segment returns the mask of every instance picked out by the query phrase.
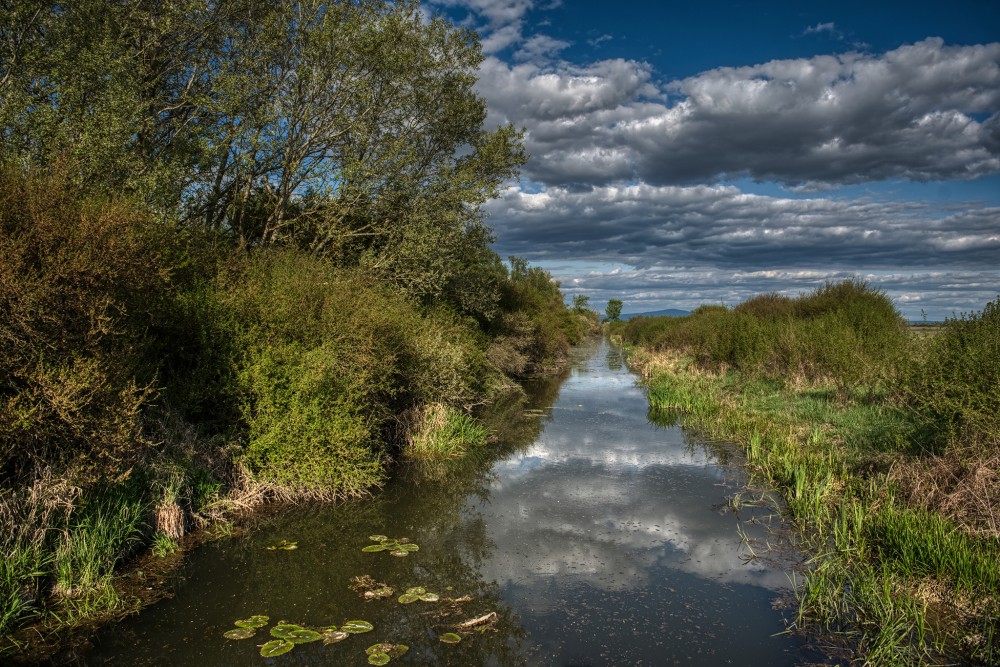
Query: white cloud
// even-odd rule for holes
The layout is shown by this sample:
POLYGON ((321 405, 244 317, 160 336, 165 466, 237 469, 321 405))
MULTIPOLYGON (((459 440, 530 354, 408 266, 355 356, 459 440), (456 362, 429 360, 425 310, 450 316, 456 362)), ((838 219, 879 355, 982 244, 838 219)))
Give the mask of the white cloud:
POLYGON ((509 120, 529 128, 528 149, 534 157, 525 170, 528 177, 547 184, 603 184, 626 179, 657 183, 690 183, 728 177, 745 176, 807 188, 892 179, 919 181, 975 177, 1000 172, 1000 43, 971 46, 947 46, 939 39, 929 39, 877 56, 855 53, 771 62, 755 66, 719 68, 659 87, 649 64, 619 59, 602 61, 583 67, 564 63, 546 68, 535 64, 510 65, 491 57, 482 67, 479 89, 488 98, 493 121, 509 120), (611 159, 603 174, 600 168, 606 155, 611 159), (581 164, 591 163, 598 159, 593 168, 581 169, 581 164))

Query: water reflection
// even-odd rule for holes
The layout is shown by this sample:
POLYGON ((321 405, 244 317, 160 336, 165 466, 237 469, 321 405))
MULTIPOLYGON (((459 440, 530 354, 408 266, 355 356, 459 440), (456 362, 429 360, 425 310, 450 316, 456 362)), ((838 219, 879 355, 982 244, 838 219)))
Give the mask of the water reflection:
MULTIPOLYGON (((758 561, 745 562, 734 514, 722 509, 726 495, 742 484, 737 472, 715 464, 716 457, 677 429, 651 425, 646 419, 646 401, 615 350, 604 344, 584 351, 565 376, 534 382, 527 401, 510 400, 487 416, 503 443, 473 460, 401 470, 377 499, 353 504, 299 508, 267 517, 247 536, 210 545, 193 554, 175 585, 176 595, 97 637, 96 648, 83 657, 86 664, 178 665, 264 665, 256 646, 265 638, 229 642, 220 637, 236 619, 258 613, 300 624, 323 626, 356 618, 371 621, 377 630, 335 645, 304 644, 273 661, 273 665, 365 664, 364 648, 379 641, 400 642, 412 648, 399 662, 411 665, 795 664, 799 654, 795 639, 771 636, 785 627, 771 603, 788 584, 785 574, 758 561), (402 606, 393 600, 365 601, 347 588, 351 577, 366 574, 401 591, 416 585, 449 597, 472 596, 459 615, 444 620, 428 614, 439 606, 422 603, 402 606), (497 625, 454 646, 443 646, 435 638, 451 624, 494 611, 500 616, 497 625), (411 538, 421 550, 406 559, 360 552, 372 533, 411 538), (299 550, 288 552, 263 549, 283 539, 299 541, 299 550)), ((764 535, 763 521, 743 528, 764 535)))

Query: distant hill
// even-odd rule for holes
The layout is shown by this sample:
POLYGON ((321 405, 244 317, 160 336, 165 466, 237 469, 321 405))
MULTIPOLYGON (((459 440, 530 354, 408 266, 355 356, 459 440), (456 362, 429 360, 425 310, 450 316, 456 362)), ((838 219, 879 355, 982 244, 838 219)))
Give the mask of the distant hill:
POLYGON ((676 309, 665 309, 663 310, 652 311, 637 313, 629 313, 620 315, 622 320, 627 320, 636 317, 644 316, 645 317, 657 317, 661 316, 680 317, 686 316, 690 314, 689 311, 676 309))

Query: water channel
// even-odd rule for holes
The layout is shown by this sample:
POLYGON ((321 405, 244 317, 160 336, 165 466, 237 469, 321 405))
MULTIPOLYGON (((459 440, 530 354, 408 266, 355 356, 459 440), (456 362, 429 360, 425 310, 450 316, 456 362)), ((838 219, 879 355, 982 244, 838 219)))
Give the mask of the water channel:
POLYGON ((402 470, 377 498, 334 506, 298 507, 260 518, 252 531, 205 545, 189 555, 172 584, 174 596, 102 632, 82 661, 89 665, 367 665, 366 648, 380 641, 407 644, 410 651, 391 664, 474 665, 796 665, 806 660, 799 639, 782 633, 790 584, 786 568, 770 559, 753 558, 741 534, 760 542, 777 540, 772 509, 750 506, 734 512, 725 502, 746 484, 738 467, 727 464, 727 447, 701 444, 679 428, 649 422, 645 397, 614 347, 596 343, 576 351, 573 365, 563 376, 534 382, 528 403, 510 407, 493 422, 503 441, 492 458, 402 470), (237 641, 222 638, 235 621, 255 614, 312 627, 339 625, 350 619, 368 620, 376 629, 334 644, 304 643, 278 658, 261 658, 258 646, 269 639, 267 626, 253 638, 237 641), (410 538, 420 549, 405 558, 361 551, 373 534, 410 538), (352 576, 368 575, 397 589, 392 598, 367 600, 348 588, 352 576), (459 644, 442 644, 438 637, 454 624, 494 612, 497 620, 468 630, 459 644), (396 596, 415 585, 450 599, 472 598, 453 607, 444 602, 397 603, 396 596), (282 540, 298 542, 296 550, 267 550, 282 540))

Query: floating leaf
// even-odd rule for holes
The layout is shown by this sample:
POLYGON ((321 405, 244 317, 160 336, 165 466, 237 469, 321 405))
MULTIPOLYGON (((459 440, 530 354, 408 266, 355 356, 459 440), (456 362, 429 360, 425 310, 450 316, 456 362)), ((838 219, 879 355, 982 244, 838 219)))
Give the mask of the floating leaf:
POLYGON ((461 641, 461 637, 459 634, 450 632, 440 635, 439 640, 444 643, 451 644, 456 644, 461 641))
POLYGON ((406 593, 401 595, 398 599, 399 603, 404 604, 409 604, 415 602, 420 599, 418 595, 411 593, 406 593))
POLYGON ((319 640, 322 636, 320 633, 310 629, 302 629, 292 631, 284 638, 296 644, 308 643, 319 640))
POLYGON ((363 620, 352 620, 344 623, 341 627, 341 631, 353 634, 358 634, 372 631, 374 628, 372 624, 363 620))
POLYGON ((417 595, 421 595, 427 593, 426 589, 423 587, 412 587, 407 589, 406 593, 411 594, 417 595))
POLYGON ((268 642, 260 647, 260 654, 264 657, 274 657, 286 653, 296 646, 290 641, 282 639, 276 639, 268 642))
POLYGON ((368 655, 368 663, 372 665, 384 665, 388 664, 392 660, 388 654, 381 652, 377 652, 368 655))
POLYGON ((404 550, 398 549, 393 549, 389 554, 396 557, 407 557, 409 554, 409 552, 404 550))
POLYGON ((347 632, 339 630, 332 631, 325 631, 323 634, 323 638, 324 644, 328 645, 342 641, 351 635, 347 632))
POLYGON ((246 619, 238 620, 234 622, 234 625, 241 628, 260 628, 266 626, 269 620, 269 616, 259 615, 253 615, 246 619))
POLYGON ((252 627, 240 627, 227 631, 223 636, 228 639, 237 640, 246 639, 252 637, 256 634, 256 629, 252 627))
POLYGON ((368 553, 380 552, 385 550, 388 548, 382 544, 373 544, 375 545, 364 546, 361 550, 368 553))
POLYGON ((398 549, 410 552, 414 552, 419 551, 419 545, 412 543, 402 543, 398 545, 398 549))
POLYGON ((276 638, 285 639, 290 639, 289 635, 294 632, 305 630, 303 627, 295 624, 281 622, 270 630, 270 634, 276 638))
MULTIPOLYGON (((366 653, 369 657, 369 661, 371 661, 371 656, 385 656, 386 658, 397 659, 403 656, 409 649, 408 645, 387 643, 381 643, 370 646, 366 649, 366 653)), ((373 663, 370 664, 386 664, 386 662, 373 663)), ((379 657, 378 660, 384 660, 384 658, 379 657)))
POLYGON ((375 535, 370 535, 369 540, 376 542, 386 542, 389 538, 384 535, 377 534, 375 535))
POLYGON ((440 600, 440 596, 435 593, 427 593, 419 596, 419 600, 426 602, 437 602, 440 600))

